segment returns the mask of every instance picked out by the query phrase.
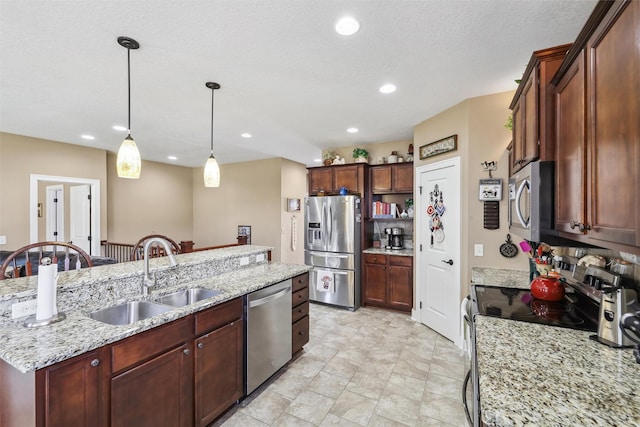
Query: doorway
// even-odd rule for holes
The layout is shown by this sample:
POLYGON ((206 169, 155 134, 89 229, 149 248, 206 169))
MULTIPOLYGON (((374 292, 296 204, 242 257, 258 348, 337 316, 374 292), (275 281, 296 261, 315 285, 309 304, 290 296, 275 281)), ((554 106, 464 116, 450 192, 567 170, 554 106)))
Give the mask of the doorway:
MULTIPOLYGON (((99 255, 100 253, 100 181, 95 179, 30 174, 30 204, 29 208, 30 224, 30 243, 35 243, 39 241, 38 236, 38 190, 40 182, 45 182, 53 184, 61 184, 82 185, 87 186, 91 196, 88 201, 88 205, 91 213, 83 215, 84 227, 89 229, 91 238, 86 250, 83 246, 79 245, 90 255, 99 255)), ((70 229, 74 230, 74 225, 70 224, 70 229)))
POLYGON ((416 169, 417 206, 416 211, 416 229, 415 233, 417 241, 416 261, 416 316, 417 320, 455 343, 460 345, 460 318, 459 314, 460 296, 460 277, 461 217, 460 213, 461 199, 460 156, 423 166, 416 169))
POLYGON ((50 185, 46 187, 46 195, 45 220, 46 224, 45 241, 65 241, 65 230, 64 189, 63 185, 58 184, 56 185, 50 185))

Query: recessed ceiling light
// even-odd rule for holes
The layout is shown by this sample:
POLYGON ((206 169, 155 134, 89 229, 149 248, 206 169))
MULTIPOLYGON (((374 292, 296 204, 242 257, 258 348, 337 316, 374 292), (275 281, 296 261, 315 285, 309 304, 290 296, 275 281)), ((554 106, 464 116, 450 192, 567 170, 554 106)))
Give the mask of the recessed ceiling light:
POLYGON ((241 137, 246 138, 250 138, 253 136, 249 133, 245 133, 247 132, 243 133, 242 132, 241 137))
POLYGON ((119 131, 125 131, 128 129, 125 126, 115 125, 113 127, 114 130, 119 131))
POLYGON ((396 86, 392 84, 386 84, 382 86, 379 89, 380 92, 386 94, 392 93, 396 91, 396 86))
POLYGON ((360 23, 353 17, 348 16, 342 18, 336 23, 335 28, 336 32, 342 35, 349 36, 354 34, 359 31, 360 27, 360 23))
POLYGON ((167 157, 169 160, 177 160, 177 157, 172 155, 171 155, 167 157))
POLYGON ((351 127, 347 129, 347 132, 350 133, 356 133, 360 130, 359 129, 354 127, 351 127))
POLYGON ((87 140, 95 140, 95 137, 91 135, 85 134, 81 135, 81 138, 87 140))

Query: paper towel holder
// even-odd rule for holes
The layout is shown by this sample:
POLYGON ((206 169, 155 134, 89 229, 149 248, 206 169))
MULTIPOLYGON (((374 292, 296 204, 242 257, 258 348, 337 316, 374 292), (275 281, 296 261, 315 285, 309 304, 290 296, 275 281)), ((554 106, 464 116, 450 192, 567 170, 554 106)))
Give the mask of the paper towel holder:
POLYGON ((35 327, 44 326, 59 322, 67 318, 64 313, 58 313, 47 319, 37 320, 36 315, 32 315, 25 319, 23 323, 24 327, 35 327))

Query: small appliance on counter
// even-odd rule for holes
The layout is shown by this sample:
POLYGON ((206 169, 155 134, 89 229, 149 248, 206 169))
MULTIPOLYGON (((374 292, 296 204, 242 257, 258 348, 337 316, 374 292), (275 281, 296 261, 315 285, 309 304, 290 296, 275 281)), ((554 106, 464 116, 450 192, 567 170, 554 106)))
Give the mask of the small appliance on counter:
POLYGON ((600 314, 598 326, 598 335, 593 337, 600 342, 611 347, 632 347, 634 343, 627 334, 623 333, 623 327, 621 323, 622 318, 627 314, 632 314, 637 311, 640 311, 640 306, 637 301, 637 295, 635 291, 631 289, 626 289, 619 287, 613 287, 602 290, 602 297, 600 307, 600 314))
POLYGON ((385 228, 384 230, 387 242, 385 246, 385 250, 399 250, 404 249, 404 241, 403 237, 404 229, 399 227, 394 227, 390 228, 385 228))

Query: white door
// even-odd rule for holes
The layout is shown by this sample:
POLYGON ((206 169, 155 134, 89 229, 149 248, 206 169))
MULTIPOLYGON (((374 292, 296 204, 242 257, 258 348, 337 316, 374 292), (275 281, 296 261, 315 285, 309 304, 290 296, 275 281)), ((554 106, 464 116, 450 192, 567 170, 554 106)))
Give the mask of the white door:
POLYGON ((45 216, 46 220, 46 228, 45 241, 65 241, 64 218, 64 190, 62 185, 52 185, 46 187, 46 212, 45 216))
POLYGON ((89 254, 91 254, 91 189, 90 185, 70 186, 70 238, 72 243, 82 249, 89 254))
POLYGON ((416 168, 416 187, 418 191, 418 201, 416 213, 417 264, 416 271, 416 289, 418 320, 458 345, 460 324, 459 308, 460 304, 460 213, 461 199, 460 176, 460 158, 457 157, 416 168))

